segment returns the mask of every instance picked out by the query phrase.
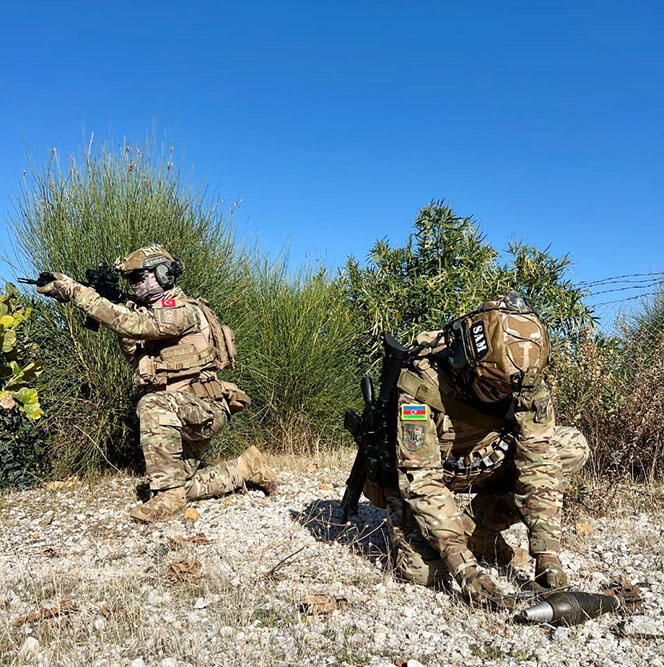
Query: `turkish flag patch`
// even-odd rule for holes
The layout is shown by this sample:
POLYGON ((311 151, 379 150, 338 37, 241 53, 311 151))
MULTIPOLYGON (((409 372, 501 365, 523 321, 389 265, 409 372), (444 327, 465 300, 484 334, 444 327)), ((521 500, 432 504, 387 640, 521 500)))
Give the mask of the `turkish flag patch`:
POLYGON ((161 303, 163 307, 175 307, 176 305, 176 300, 172 298, 167 298, 169 299, 164 298, 166 299, 162 299, 161 303))

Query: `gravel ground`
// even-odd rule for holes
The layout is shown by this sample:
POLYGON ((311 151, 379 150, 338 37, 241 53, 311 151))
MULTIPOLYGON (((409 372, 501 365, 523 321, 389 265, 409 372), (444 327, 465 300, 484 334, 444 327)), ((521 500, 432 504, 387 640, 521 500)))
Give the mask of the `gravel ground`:
MULTIPOLYGON (((116 476, 88 485, 80 482, 56 483, 32 490, 0 496, 3 517, 0 538, 0 665, 158 665, 166 667, 189 665, 409 665, 664 665, 664 544, 661 509, 653 503, 648 511, 628 501, 613 504, 610 514, 597 519, 581 508, 568 521, 562 558, 579 589, 598 592, 613 578, 623 574, 642 587, 644 606, 635 616, 607 615, 570 629, 513 625, 509 614, 469 608, 445 591, 431 590, 394 580, 385 544, 384 513, 365 504, 351 526, 341 525, 338 500, 343 491, 344 467, 319 464, 302 471, 279 469, 280 493, 267 499, 260 490, 197 503, 193 515, 150 527, 129 523, 126 511, 133 505, 135 478, 116 476)), ((494 574, 506 590, 532 574, 532 570, 494 574)), ((507 540, 525 545, 525 532, 515 526, 507 540)))

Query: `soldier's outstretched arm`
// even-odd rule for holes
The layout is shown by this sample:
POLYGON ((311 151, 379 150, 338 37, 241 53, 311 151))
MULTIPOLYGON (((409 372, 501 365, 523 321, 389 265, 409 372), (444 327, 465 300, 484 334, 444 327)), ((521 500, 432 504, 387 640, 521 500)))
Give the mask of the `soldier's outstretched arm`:
POLYGON ((194 307, 189 304, 179 304, 175 307, 163 308, 156 308, 151 312, 137 311, 120 304, 114 304, 101 296, 93 289, 83 285, 63 274, 55 273, 56 280, 39 289, 38 292, 65 302, 70 301, 88 315, 123 338, 144 339, 168 338, 192 331, 199 325, 194 307))

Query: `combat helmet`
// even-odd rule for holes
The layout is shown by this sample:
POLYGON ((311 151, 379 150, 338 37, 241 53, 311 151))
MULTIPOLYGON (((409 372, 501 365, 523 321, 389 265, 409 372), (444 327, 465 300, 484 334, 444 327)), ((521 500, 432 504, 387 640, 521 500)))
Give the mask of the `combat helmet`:
POLYGON ((137 249, 125 257, 120 257, 115 260, 114 268, 122 273, 125 278, 137 271, 153 271, 158 282, 163 288, 168 289, 174 286, 177 277, 182 274, 184 267, 183 263, 177 257, 158 244, 154 244, 137 249))

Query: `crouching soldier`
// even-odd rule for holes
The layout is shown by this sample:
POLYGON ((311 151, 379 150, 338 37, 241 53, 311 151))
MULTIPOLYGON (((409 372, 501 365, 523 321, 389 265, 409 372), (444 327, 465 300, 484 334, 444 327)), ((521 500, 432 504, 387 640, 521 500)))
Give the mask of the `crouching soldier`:
POLYGON ((228 421, 231 415, 249 404, 249 397, 234 384, 218 380, 216 371, 233 364, 236 355, 232 329, 220 324, 212 310, 202 301, 188 297, 175 283, 183 268, 182 263, 158 244, 139 249, 116 261, 116 267, 128 281, 137 303, 113 304, 91 289, 62 274, 54 273, 55 280, 40 288, 39 292, 63 302, 71 302, 92 318, 117 333, 122 352, 135 369, 134 384, 144 390, 136 408, 140 423, 140 441, 152 495, 148 501, 132 510, 129 515, 137 521, 150 522, 171 517, 182 511, 187 501, 207 498, 234 491, 250 481, 271 493, 276 491, 276 479, 257 448, 252 446, 236 459, 205 467, 203 458, 212 438, 228 421))
POLYGON ((549 390, 542 377, 549 357, 549 341, 546 329, 527 302, 514 292, 490 302, 440 331, 421 333, 398 378, 394 404, 396 412, 396 448, 378 489, 370 481, 364 492, 386 505, 398 573, 413 582, 429 586, 453 576, 469 601, 486 602, 499 592, 492 578, 478 570, 477 560, 508 567, 528 555, 512 549, 500 533, 519 520, 527 526, 530 553, 535 559, 535 580, 544 587, 557 588, 569 583, 560 561, 563 490, 570 476, 584 465, 590 453, 584 436, 574 428, 556 425, 549 390), (476 493, 465 512, 456 504, 455 493, 476 493))

